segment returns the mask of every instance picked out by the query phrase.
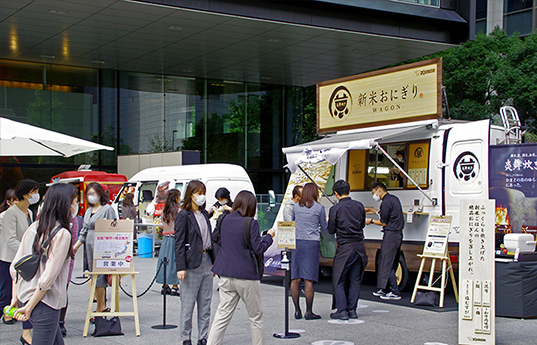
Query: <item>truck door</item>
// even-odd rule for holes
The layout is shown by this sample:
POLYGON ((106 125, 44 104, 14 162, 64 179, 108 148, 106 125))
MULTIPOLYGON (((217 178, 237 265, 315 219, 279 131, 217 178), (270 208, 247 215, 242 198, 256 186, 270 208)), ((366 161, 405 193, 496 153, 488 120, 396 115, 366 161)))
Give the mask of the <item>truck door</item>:
POLYGON ((444 187, 444 202, 445 207, 444 214, 453 216, 450 241, 458 241, 460 202, 463 199, 488 199, 488 149, 490 125, 489 120, 483 120, 460 125, 456 125, 447 132, 447 141, 445 138, 445 158, 443 171, 444 187))

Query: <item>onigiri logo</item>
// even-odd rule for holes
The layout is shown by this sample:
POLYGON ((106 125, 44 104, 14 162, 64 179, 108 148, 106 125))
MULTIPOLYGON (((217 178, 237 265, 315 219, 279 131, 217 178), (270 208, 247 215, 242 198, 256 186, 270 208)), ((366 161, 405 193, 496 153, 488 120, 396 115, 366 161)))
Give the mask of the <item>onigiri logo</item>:
POLYGON ((344 86, 338 86, 332 93, 329 102, 329 110, 332 117, 340 120, 347 116, 351 112, 352 106, 352 98, 350 93, 348 89, 344 86))
POLYGON ((474 181, 479 174, 480 168, 479 160, 477 158, 472 152, 467 151, 460 154, 457 158, 454 165, 454 173, 457 179, 462 182, 466 183, 470 183, 474 181))

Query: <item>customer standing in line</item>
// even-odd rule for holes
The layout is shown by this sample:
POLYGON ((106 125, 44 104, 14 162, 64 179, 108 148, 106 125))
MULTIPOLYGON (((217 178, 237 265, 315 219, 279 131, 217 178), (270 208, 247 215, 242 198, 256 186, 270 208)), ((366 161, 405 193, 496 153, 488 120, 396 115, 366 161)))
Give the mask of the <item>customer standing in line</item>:
MULTIPOLYGON (((75 254, 83 243, 85 243, 87 251, 86 253, 87 265, 93 272, 93 263, 95 228, 95 221, 102 219, 108 219, 112 220, 117 219, 116 211, 108 204, 108 197, 102 186, 96 182, 90 182, 86 188, 86 192, 85 196, 89 206, 85 213, 84 217, 83 226, 78 239, 73 249, 75 254)), ((97 301, 96 311, 99 312, 107 311, 105 299, 106 289, 108 285, 107 280, 105 275, 98 275, 97 277, 95 297, 97 301)))
POLYGON ((220 302, 209 334, 208 345, 221 345, 227 327, 240 300, 244 301, 250 319, 253 345, 264 345, 264 330, 262 318, 260 278, 256 265, 250 254, 250 246, 256 255, 262 255, 272 244, 275 230, 271 229, 263 239, 260 235, 258 222, 254 218, 256 211, 257 203, 255 195, 248 191, 241 191, 235 199, 231 213, 222 220, 220 231, 221 249, 212 270, 216 274, 220 276, 219 288, 220 302), (245 222, 250 222, 249 228, 250 236, 250 243, 246 242, 244 232, 245 222))
POLYGON ((364 242, 365 213, 363 204, 359 201, 351 200, 349 183, 343 180, 339 180, 334 183, 333 190, 339 202, 329 209, 328 232, 336 235, 337 247, 332 270, 333 294, 333 306, 337 311, 329 315, 333 319, 347 320, 350 318, 354 319, 358 317, 356 310, 358 303, 364 270, 367 265, 368 259, 364 242))
MULTIPOLYGON (((2 223, 2 230, 0 234, 0 306, 4 306, 10 303, 12 299, 12 286, 11 277, 9 273, 9 267, 13 261, 19 247, 24 234, 33 221, 33 216, 32 212, 28 207, 39 202, 40 198, 37 181, 27 179, 19 181, 15 189, 15 195, 19 202, 12 206, 4 213, 4 217, 2 223)), ((32 344, 32 339, 31 331, 32 327, 31 322, 25 320, 22 325, 23 329, 21 340, 24 344, 32 344)), ((12 324, 13 320, 4 316, 3 323, 12 324)))
POLYGON ((294 205, 298 202, 299 202, 302 194, 303 187, 298 185, 297 185, 293 188, 292 193, 292 198, 285 203, 283 211, 283 220, 286 221, 292 221, 292 217, 294 205))
MULTIPOLYGON (((18 283, 13 283, 13 296, 10 307, 16 307, 20 302, 24 306, 17 310, 17 320, 31 321, 34 327, 32 345, 63 345, 64 343, 59 325, 60 309, 66 305, 66 287, 69 271, 69 263, 73 255, 69 225, 70 221, 78 210, 77 195, 76 188, 70 184, 59 183, 51 186, 47 192, 45 201, 39 219, 30 226, 23 237, 10 269, 11 276, 14 282, 17 281, 17 273, 13 265, 23 257, 37 251, 46 241, 50 240, 49 248, 42 254, 45 260, 41 260, 36 274, 29 282, 18 276, 18 283)), ((25 345, 25 340, 21 337, 21 342, 25 345)))
POLYGON ((307 320, 321 319, 321 316, 313 313, 314 288, 313 284, 318 281, 319 269, 320 239, 320 235, 321 231, 326 231, 327 227, 326 216, 324 206, 318 203, 319 192, 315 184, 311 183, 307 183, 304 187, 300 201, 294 205, 292 218, 295 222, 296 230, 296 249, 292 251, 291 284, 291 292, 293 301, 295 308, 295 319, 303 318, 299 302, 299 285, 302 278, 305 282, 306 311, 303 317, 307 320))
POLYGON ((178 189, 172 189, 168 191, 162 214, 163 233, 163 237, 159 253, 157 266, 158 274, 157 273, 156 281, 158 284, 162 284, 161 294, 169 294, 173 296, 180 296, 179 290, 175 258, 175 241, 174 232, 175 218, 177 214, 181 209, 180 205, 181 193, 178 189), (164 272, 164 266, 162 263, 165 257, 168 262, 166 270, 164 272), (164 276, 166 276, 166 285, 164 285, 164 276), (171 290, 168 285, 172 285, 171 290))
POLYGON ((180 336, 184 345, 191 345, 192 322, 194 306, 197 302, 198 330, 198 345, 206 345, 210 321, 210 311, 213 287, 213 274, 211 270, 214 259, 211 236, 212 232, 208 214, 205 209, 206 201, 206 187, 201 181, 193 180, 188 183, 185 193, 183 203, 183 208, 177 215, 175 219, 175 245, 177 277, 181 282, 181 315, 180 336))
POLYGON ((122 202, 122 206, 121 210, 122 215, 122 219, 131 219, 135 221, 136 221, 138 214, 138 208, 134 203, 134 194, 128 192, 122 202))
POLYGON ((381 182, 377 182, 372 185, 373 200, 378 201, 382 200, 379 210, 372 208, 365 208, 366 212, 379 213, 380 218, 379 220, 368 218, 366 220, 366 225, 374 224, 382 226, 383 238, 377 276, 377 291, 373 292, 373 295, 378 296, 382 299, 387 300, 400 300, 401 298, 395 274, 399 261, 399 253, 402 243, 404 223, 404 219, 400 200, 395 196, 388 193, 385 185, 381 182))

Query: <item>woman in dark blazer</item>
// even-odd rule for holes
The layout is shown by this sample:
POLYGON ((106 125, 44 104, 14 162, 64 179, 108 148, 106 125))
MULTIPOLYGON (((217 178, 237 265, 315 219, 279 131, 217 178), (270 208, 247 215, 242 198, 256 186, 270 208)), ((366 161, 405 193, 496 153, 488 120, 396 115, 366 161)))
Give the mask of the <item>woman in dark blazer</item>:
POLYGON ((264 333, 262 317, 261 301, 260 274, 250 253, 250 246, 256 255, 261 255, 273 244, 274 229, 269 230, 268 234, 263 239, 260 235, 258 222, 252 218, 256 212, 256 197, 250 191, 241 191, 236 197, 231 213, 221 220, 220 234, 221 248, 213 268, 213 272, 220 276, 219 288, 220 296, 220 301, 210 333, 208 343, 210 345, 218 345, 222 343, 225 331, 240 299, 244 302, 251 322, 252 338, 252 345, 264 345, 264 333), (250 234, 250 240, 247 244, 244 232, 244 228, 250 221, 248 229, 250 234))
POLYGON ((177 277, 182 281, 181 288, 181 316, 180 335, 184 345, 191 345, 192 319, 193 310, 196 302, 198 306, 198 345, 206 345, 210 320, 210 310, 213 287, 213 274, 211 270, 213 262, 213 255, 211 233, 211 226, 205 206, 206 202, 206 187, 202 182, 194 180, 189 182, 184 195, 183 208, 177 215, 175 219, 175 245, 177 277))

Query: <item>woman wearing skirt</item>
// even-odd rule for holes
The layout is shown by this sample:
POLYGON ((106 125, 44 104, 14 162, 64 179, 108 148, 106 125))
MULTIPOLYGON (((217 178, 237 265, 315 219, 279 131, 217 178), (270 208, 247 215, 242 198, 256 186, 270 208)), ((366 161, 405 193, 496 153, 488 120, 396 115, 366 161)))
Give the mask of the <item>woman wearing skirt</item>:
POLYGON ((156 280, 157 284, 162 284, 161 294, 170 294, 174 296, 180 296, 175 259, 175 242, 174 233, 175 217, 180 210, 180 201, 181 195, 180 191, 176 189, 173 189, 167 192, 167 196, 163 210, 162 218, 163 226, 163 238, 160 249, 157 267, 158 272, 156 280), (163 262, 166 257, 168 263, 165 271, 163 262), (166 276, 166 285, 164 285, 164 276, 166 276), (172 285, 172 289, 167 285, 172 285))

